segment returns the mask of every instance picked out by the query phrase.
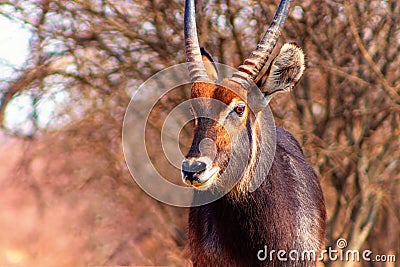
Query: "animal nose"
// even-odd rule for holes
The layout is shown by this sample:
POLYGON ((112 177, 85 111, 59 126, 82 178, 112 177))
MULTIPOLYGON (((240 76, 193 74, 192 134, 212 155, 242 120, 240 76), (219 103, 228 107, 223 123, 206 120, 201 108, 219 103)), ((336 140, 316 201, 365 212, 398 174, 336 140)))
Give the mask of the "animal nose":
POLYGON ((185 160, 182 164, 182 170, 183 180, 186 181, 191 182, 189 183, 193 184, 193 182, 198 180, 201 173, 206 170, 206 163, 205 163, 201 161, 193 161, 185 160))

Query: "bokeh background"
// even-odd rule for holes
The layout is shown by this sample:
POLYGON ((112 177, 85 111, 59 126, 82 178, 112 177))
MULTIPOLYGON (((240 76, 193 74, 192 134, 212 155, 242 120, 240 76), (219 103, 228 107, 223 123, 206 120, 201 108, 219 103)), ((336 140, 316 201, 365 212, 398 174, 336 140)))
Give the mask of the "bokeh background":
MULTIPOLYGON (((59 0, 0 1, 0 22, 12 21, 28 35, 26 58, 17 66, 6 60, 0 62, 0 266, 160 265, 189 266, 186 233, 187 209, 167 206, 154 200, 141 191, 131 178, 124 161, 121 139, 121 130, 125 109, 138 86, 153 74, 171 65, 185 61, 183 37, 183 1, 59 0)), ((304 77, 293 93, 279 96, 271 104, 277 125, 291 131, 303 146, 306 155, 321 179, 328 208, 328 224, 326 245, 335 248, 337 238, 346 238, 349 249, 370 249, 374 254, 391 254, 400 258, 400 4, 398 0, 324 1, 308 0, 294 3, 280 42, 294 41, 302 47, 307 55, 308 67, 304 77)), ((255 46, 276 10, 277 1, 243 1, 218 0, 197 2, 197 19, 200 43, 210 51, 219 62, 237 67, 255 46)), ((150 140, 157 140, 159 127, 169 110, 188 97, 188 90, 174 90, 172 94, 164 97, 153 114, 154 123, 148 133, 150 140)), ((325 261, 325 266, 397 266, 395 263, 325 261)), ((190 138, 190 130, 181 132, 182 151, 186 149, 190 138)))

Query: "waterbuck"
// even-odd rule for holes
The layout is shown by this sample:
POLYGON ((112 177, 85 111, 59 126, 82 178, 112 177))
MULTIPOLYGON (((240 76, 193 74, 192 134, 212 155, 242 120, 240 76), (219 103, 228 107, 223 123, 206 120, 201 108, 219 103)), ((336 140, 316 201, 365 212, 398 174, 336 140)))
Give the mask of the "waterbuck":
POLYGON ((270 136, 263 134, 262 118, 267 101, 279 92, 290 91, 298 82, 304 71, 304 55, 301 49, 294 44, 285 44, 269 66, 265 66, 275 46, 288 13, 290 1, 281 1, 272 22, 256 48, 233 75, 217 83, 217 71, 210 62, 211 57, 199 48, 196 29, 194 0, 186 0, 184 23, 186 54, 192 83, 191 92, 191 99, 201 99, 192 103, 192 111, 194 115, 194 136, 192 144, 182 164, 182 176, 185 183, 196 188, 198 193, 209 191, 211 195, 231 183, 230 178, 234 173, 240 175, 229 192, 217 200, 205 205, 190 208, 188 233, 191 258, 194 266, 315 266, 317 257, 324 243, 326 213, 324 200, 318 177, 305 158, 301 146, 289 132, 277 127, 273 129, 276 139, 275 151, 270 158, 271 164, 267 166, 268 155, 261 155, 262 145, 270 136), (254 181, 262 181, 255 191, 250 188, 254 181), (209 140, 213 145, 201 147, 202 140, 209 140), (206 99, 215 100, 225 104, 216 106, 206 99), (226 175, 227 165, 230 165, 230 174, 226 175), (212 119, 205 115, 213 112, 212 119), (265 74, 259 74, 265 68, 265 74), (245 160, 240 161, 242 154, 245 160))

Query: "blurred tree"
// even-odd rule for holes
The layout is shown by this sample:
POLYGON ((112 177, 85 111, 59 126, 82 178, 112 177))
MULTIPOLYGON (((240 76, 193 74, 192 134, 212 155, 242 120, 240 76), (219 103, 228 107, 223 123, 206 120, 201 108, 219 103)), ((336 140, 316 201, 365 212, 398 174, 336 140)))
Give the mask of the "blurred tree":
MULTIPOLYGON (((69 190, 80 192, 85 185, 98 182, 99 177, 112 177, 113 188, 124 192, 122 201, 115 203, 136 210, 135 203, 145 199, 154 212, 144 213, 148 221, 158 221, 148 227, 138 226, 138 233, 114 236, 130 244, 126 251, 116 244, 114 252, 96 250, 84 260, 84 264, 182 264, 187 256, 180 255, 184 241, 184 209, 172 209, 149 199, 139 190, 130 184, 122 153, 121 142, 121 127, 125 109, 134 90, 151 75, 171 65, 185 61, 183 47, 183 1, 127 1, 113 0, 85 1, 43 0, 9 1, 0 2, 0 14, 10 19, 22 22, 33 34, 30 44, 31 54, 25 65, 0 81, 0 121, 4 130, 21 138, 29 137, 28 144, 19 169, 21 185, 27 179, 37 193, 44 190, 41 186, 48 177, 58 177, 62 173, 76 184, 67 190, 50 179, 50 189, 65 194, 69 190), (8 108, 21 97, 27 97, 29 129, 22 132, 18 125, 8 126, 4 124, 8 108), (51 165, 61 165, 57 171, 46 166, 46 172, 31 178, 29 170, 36 157, 42 157, 51 165), (41 108, 46 102, 59 97, 50 120, 41 120, 41 108), (82 157, 93 157, 99 164, 75 162, 82 157), (153 243, 142 241, 147 234, 153 237, 153 243), (135 200, 130 200, 126 190, 134 192, 135 200), (153 244, 162 237, 166 244, 153 244), (150 253, 151 249, 157 249, 158 255, 150 253)), ((400 5, 397 0, 349 1, 310 1, 295 3, 282 36, 283 41, 295 41, 304 49, 308 57, 308 71, 292 96, 287 95, 273 101, 272 106, 277 125, 291 130, 302 144, 309 159, 321 177, 328 206, 328 223, 327 246, 335 247, 337 238, 347 238, 349 250, 367 248, 376 253, 400 254, 400 197, 400 137, 399 119, 400 101, 400 5)), ((254 47, 273 16, 277 3, 273 1, 227 1, 203 1, 197 5, 200 42, 222 63, 237 67, 254 47)), ((178 93, 161 103, 168 110, 187 95, 178 93)), ((84 249, 90 252, 93 247, 106 241, 98 238, 84 249)), ((362 266, 378 266, 372 262, 361 262, 362 266)), ((326 261, 326 265, 338 266, 342 263, 326 261)), ((124 231, 130 231, 129 222, 125 220, 124 231)), ((132 215, 131 219, 140 220, 144 216, 132 215)), ((36 193, 43 202, 44 194, 36 193)), ((94 212, 101 213, 101 204, 94 212)), ((116 228, 122 225, 114 221, 116 228)), ((114 215, 103 215, 110 219, 114 215)))

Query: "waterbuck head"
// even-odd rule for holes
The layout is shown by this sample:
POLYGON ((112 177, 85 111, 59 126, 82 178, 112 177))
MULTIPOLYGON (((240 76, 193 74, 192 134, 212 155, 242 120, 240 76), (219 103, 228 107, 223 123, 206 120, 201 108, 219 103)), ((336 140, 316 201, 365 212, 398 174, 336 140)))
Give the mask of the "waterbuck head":
POLYGON ((186 54, 192 85, 191 92, 192 108, 195 124, 193 141, 191 147, 182 164, 182 176, 185 183, 201 190, 223 184, 222 175, 233 157, 240 160, 241 154, 245 154, 244 169, 236 171, 245 174, 250 174, 245 169, 249 169, 257 153, 257 139, 261 129, 257 124, 257 118, 272 97, 277 93, 291 90, 298 82, 304 72, 304 55, 301 49, 294 44, 290 43, 283 45, 279 53, 269 66, 265 66, 279 38, 280 32, 288 13, 290 1, 286 0, 281 1, 273 20, 256 48, 233 75, 218 82, 218 75, 210 56, 199 48, 195 19, 195 9, 193 0, 186 0, 185 7, 184 25, 186 54))

